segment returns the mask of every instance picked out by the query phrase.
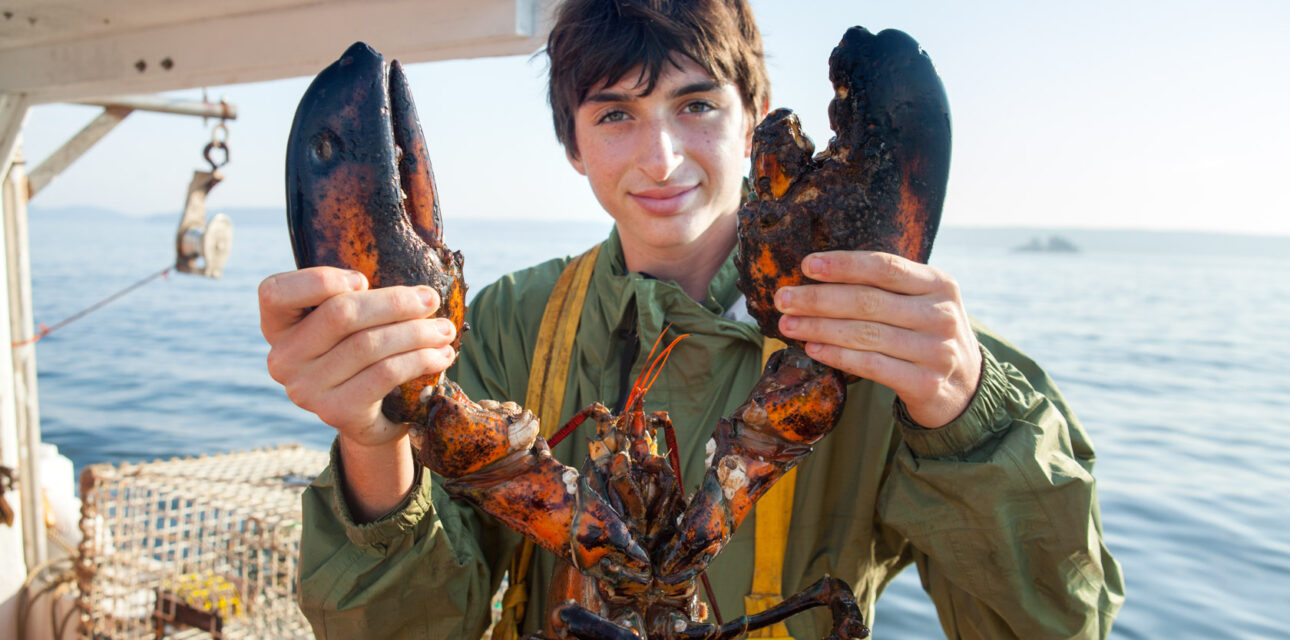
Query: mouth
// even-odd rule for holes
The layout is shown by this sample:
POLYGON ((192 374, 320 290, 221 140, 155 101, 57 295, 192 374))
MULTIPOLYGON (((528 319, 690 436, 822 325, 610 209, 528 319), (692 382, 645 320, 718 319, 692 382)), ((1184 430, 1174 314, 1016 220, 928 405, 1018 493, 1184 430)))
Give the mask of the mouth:
POLYGON ((680 212, 688 205, 697 193, 698 184, 653 188, 628 193, 632 200, 645 211, 655 215, 672 215, 680 212))

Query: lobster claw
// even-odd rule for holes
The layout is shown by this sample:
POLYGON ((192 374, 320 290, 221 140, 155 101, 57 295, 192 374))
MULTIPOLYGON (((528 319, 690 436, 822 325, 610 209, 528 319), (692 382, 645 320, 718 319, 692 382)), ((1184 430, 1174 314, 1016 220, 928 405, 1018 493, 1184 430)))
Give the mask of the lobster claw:
MULTIPOLYGON (((287 216, 294 256, 298 267, 333 266, 362 272, 373 287, 400 285, 427 285, 437 290, 442 301, 437 316, 450 319, 458 328, 457 348, 464 330, 465 292, 461 255, 442 244, 441 218, 431 165, 408 83, 397 60, 386 67, 383 57, 362 42, 353 44, 340 59, 319 73, 300 100, 288 139, 286 170, 287 216)), ((437 381, 438 376, 423 376, 394 390, 382 405, 386 416, 397 422, 423 422, 422 392, 437 381)))
POLYGON ((802 342, 781 335, 773 297, 780 288, 815 282, 802 274, 800 264, 809 253, 837 250, 866 250, 892 253, 923 263, 928 259, 939 223, 948 176, 951 140, 948 101, 930 59, 913 39, 898 30, 885 30, 875 35, 858 26, 848 30, 830 57, 830 76, 836 93, 827 110, 835 134, 824 151, 813 157, 814 148, 792 112, 783 108, 768 115, 753 133, 753 184, 758 199, 745 204, 739 213, 739 288, 747 297, 749 311, 764 334, 800 348, 802 342))
POLYGON ((664 551, 658 569, 661 581, 672 583, 690 579, 703 572, 761 497, 778 479, 811 451, 811 446, 831 431, 841 414, 846 398, 844 374, 815 361, 798 349, 788 348, 773 354, 748 399, 728 417, 721 420, 716 430, 713 460, 698 491, 691 500, 675 535, 664 551))

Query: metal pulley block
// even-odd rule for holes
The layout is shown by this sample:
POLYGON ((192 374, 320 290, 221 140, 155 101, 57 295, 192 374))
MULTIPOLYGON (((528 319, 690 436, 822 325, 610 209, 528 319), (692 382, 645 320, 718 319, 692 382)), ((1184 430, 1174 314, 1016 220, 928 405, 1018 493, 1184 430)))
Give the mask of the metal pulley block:
POLYGON ((188 188, 186 204, 176 237, 176 270, 183 272, 217 278, 221 276, 223 268, 227 262, 231 248, 233 232, 231 219, 225 214, 216 214, 207 223, 206 216, 206 197, 211 188, 221 180, 222 176, 218 170, 208 171, 195 171, 188 188))

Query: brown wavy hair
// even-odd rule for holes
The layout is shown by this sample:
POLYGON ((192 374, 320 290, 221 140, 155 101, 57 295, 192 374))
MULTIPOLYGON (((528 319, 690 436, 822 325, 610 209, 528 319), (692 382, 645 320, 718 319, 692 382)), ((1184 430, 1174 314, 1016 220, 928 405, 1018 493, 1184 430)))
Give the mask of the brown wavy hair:
POLYGON ((739 92, 745 109, 753 118, 769 100, 769 86, 761 38, 746 0, 566 0, 560 7, 545 49, 549 64, 548 102, 551 106, 556 136, 573 158, 578 156, 574 127, 574 113, 594 86, 614 85, 639 66, 645 94, 652 91, 665 64, 675 64, 674 55, 681 54, 693 60, 718 82, 733 84, 739 92))

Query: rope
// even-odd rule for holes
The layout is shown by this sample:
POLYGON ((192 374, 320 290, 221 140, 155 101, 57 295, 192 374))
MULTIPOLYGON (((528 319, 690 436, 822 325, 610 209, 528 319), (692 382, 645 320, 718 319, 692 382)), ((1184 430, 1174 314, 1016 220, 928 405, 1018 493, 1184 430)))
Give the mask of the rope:
POLYGON ((167 276, 172 267, 168 266, 158 271, 153 273, 139 280, 95 303, 50 326, 40 323, 38 332, 32 337, 28 339, 11 343, 11 347, 15 348, 32 344, 38 341, 53 332, 123 296, 128 293, 157 278, 167 276))
MULTIPOLYGON (((65 626, 67 617, 65 616, 63 625, 58 624, 56 602, 66 587, 75 583, 76 574, 72 571, 72 557, 63 557, 46 561, 36 566, 26 577, 18 593, 18 640, 26 639, 31 610, 38 599, 47 595, 51 596, 50 610, 51 620, 51 630, 57 630, 65 626), (48 581, 41 587, 32 594, 32 588, 37 581, 48 581)), ((60 630, 55 638, 63 638, 60 630)), ((76 607, 71 607, 70 611, 76 611, 76 607)))

